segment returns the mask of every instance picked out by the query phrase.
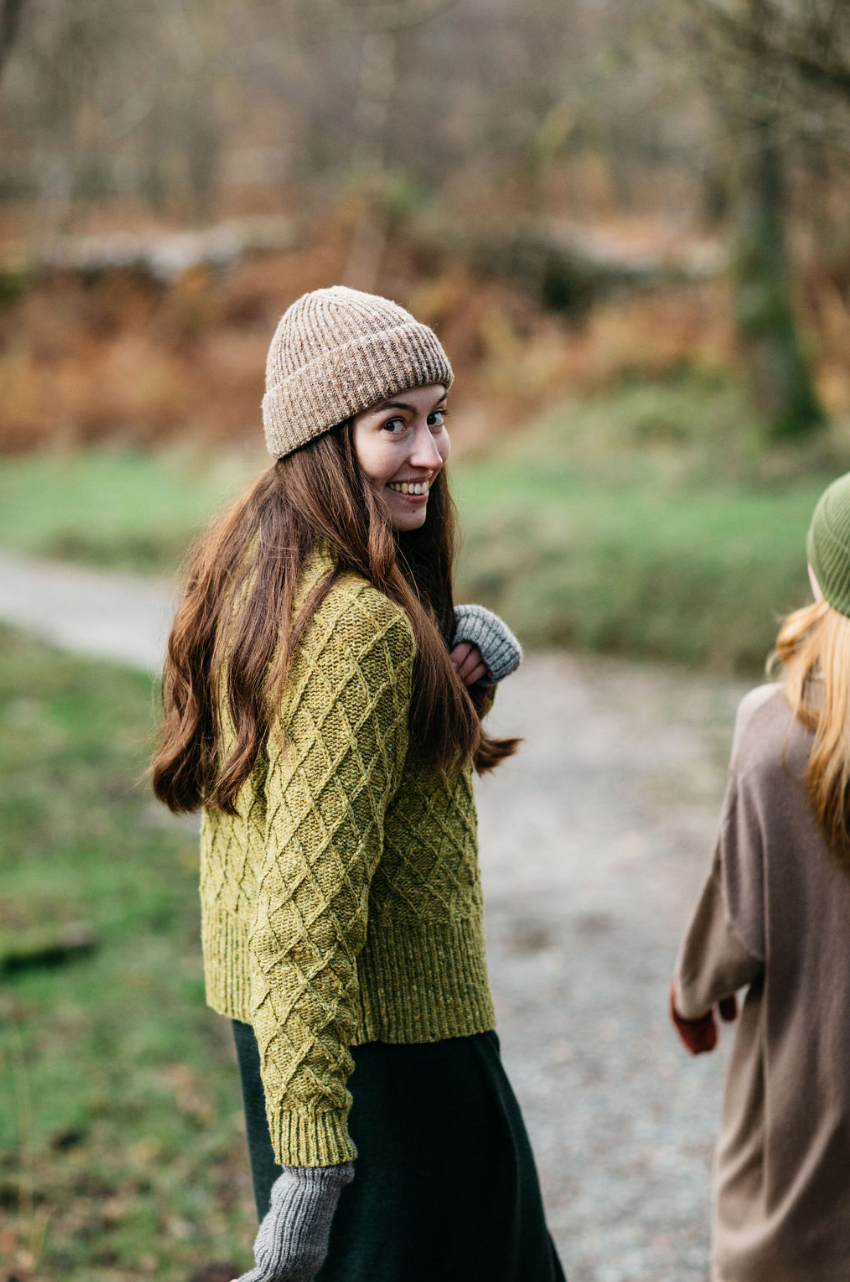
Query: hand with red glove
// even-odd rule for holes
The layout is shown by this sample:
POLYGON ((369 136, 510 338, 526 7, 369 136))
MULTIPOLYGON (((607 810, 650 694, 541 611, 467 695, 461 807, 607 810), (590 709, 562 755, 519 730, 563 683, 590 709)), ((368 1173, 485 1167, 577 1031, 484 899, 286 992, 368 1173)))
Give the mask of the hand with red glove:
MULTIPOLYGON (((681 1040, 690 1053, 694 1055, 712 1051, 716 1047, 718 1038, 717 1026, 713 1007, 704 1015, 695 1019, 687 1019, 680 1015, 675 1006, 675 987, 671 985, 670 1000, 670 1012, 672 1020, 681 1040)), ((718 1004, 719 1015, 725 1023, 734 1021, 738 1013, 737 998, 733 995, 721 1000, 718 1004)))

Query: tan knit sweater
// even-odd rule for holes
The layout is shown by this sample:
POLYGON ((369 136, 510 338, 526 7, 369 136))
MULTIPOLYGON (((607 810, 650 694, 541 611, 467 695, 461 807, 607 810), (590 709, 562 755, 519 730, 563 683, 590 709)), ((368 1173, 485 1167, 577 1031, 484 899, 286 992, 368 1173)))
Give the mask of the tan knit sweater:
POLYGON ((712 862, 681 947, 675 975, 676 1006, 686 1018, 699 1018, 724 997, 746 988, 729 1064, 715 1164, 712 1282, 843 1282, 850 1274, 850 1201, 847 1190, 850 1138, 850 878, 826 846, 806 794, 805 775, 814 736, 792 716, 782 685, 767 685, 750 692, 740 705, 720 831, 712 862))
MULTIPOLYGON (((237 816, 204 811, 201 844, 201 895, 207 1002, 221 1014, 252 1024, 257 1037, 271 1138, 278 1163, 322 1167, 356 1156, 346 1125, 352 1098, 345 1085, 353 1066, 349 1046, 370 1041, 427 1042, 493 1029, 495 1021, 486 968, 471 769, 429 778, 407 736, 414 643, 412 628, 403 611, 365 581, 349 575, 336 584, 311 620, 292 661, 280 713, 280 725, 239 794, 237 816)), ((308 565, 301 591, 306 594, 333 567, 329 557, 318 553, 308 565)))

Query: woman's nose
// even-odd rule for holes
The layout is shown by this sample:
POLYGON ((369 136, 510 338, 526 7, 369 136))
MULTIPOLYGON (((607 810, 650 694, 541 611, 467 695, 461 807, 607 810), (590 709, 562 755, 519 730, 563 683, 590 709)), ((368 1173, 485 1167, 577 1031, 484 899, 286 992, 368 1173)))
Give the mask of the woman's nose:
POLYGON ((427 426, 416 432, 410 459, 411 465, 437 471, 442 465, 443 459, 431 430, 427 426))

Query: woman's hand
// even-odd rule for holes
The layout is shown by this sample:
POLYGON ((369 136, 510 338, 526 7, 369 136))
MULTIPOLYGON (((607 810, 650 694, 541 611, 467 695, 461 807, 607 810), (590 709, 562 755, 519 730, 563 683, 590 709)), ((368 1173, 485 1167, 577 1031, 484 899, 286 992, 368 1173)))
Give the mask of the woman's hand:
POLYGON ((321 1268, 327 1253, 331 1223, 342 1188, 354 1178, 353 1162, 323 1168, 284 1167, 272 1188, 270 1208, 262 1222, 254 1246, 256 1267, 241 1277, 237 1282, 309 1282, 321 1268))
MULTIPOLYGON (((718 1032, 713 1007, 704 1015, 695 1019, 686 1019, 680 1015, 675 1006, 675 990, 671 987, 670 1000, 670 1012, 672 1021, 682 1042, 691 1054, 695 1055, 712 1051, 717 1044, 718 1032)), ((721 1000, 717 1008, 723 1022, 733 1022, 737 1016, 737 1001, 734 994, 721 1000)))
POLYGON ((461 678, 467 686, 474 685, 477 681, 489 676, 489 671, 484 662, 478 646, 466 641, 462 641, 452 649, 450 656, 461 678))
POLYGON ((523 657, 520 643, 502 619, 491 611, 480 605, 468 604, 455 607, 454 614, 455 625, 451 653, 453 659, 463 645, 471 646, 478 657, 479 670, 483 676, 472 678, 462 674, 467 686, 483 679, 486 687, 496 684, 518 667, 523 657))

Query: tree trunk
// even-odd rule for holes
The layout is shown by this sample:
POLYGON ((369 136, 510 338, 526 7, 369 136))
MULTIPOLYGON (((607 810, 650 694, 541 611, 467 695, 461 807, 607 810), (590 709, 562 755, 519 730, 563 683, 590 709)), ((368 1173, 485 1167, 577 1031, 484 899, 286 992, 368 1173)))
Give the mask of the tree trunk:
POLYGON ((221 141, 214 101, 208 88, 209 77, 200 79, 187 96, 185 128, 185 156, 188 181, 189 211, 192 221, 197 224, 209 224, 217 214, 220 177, 221 141))
POLYGON ((737 183, 733 213, 735 228, 733 271, 736 322, 744 354, 755 406, 773 439, 790 439, 802 437, 823 424, 824 418, 808 372, 795 321, 783 219, 785 196, 782 156, 770 122, 757 122, 739 143, 737 183))
POLYGON ((18 35, 23 4, 23 0, 2 0, 0 7, 0 75, 8 60, 9 55, 18 35))
POLYGON ((360 71, 360 90, 355 112, 357 137, 353 158, 353 167, 359 178, 363 203, 353 230, 343 277, 345 285, 372 293, 376 288, 384 256, 388 227, 388 217, 383 205, 383 183, 385 163, 386 129, 392 97, 395 89, 398 34, 394 31, 379 31, 364 35, 360 71))

